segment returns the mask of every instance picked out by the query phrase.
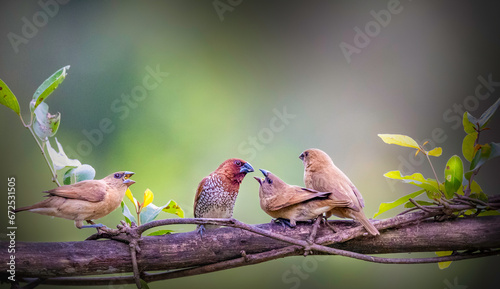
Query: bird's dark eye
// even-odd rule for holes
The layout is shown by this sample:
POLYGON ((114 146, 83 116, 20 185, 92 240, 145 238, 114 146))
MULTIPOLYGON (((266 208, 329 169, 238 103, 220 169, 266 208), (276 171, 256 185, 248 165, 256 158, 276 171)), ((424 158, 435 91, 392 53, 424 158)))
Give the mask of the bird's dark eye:
POLYGON ((273 181, 271 179, 267 178, 266 179, 268 184, 272 184, 273 181))
POLYGON ((121 174, 117 173, 115 173, 114 176, 116 179, 120 179, 121 178, 121 174))
POLYGON ((306 150, 305 154, 306 158, 308 156, 308 152, 306 150))
POLYGON ((237 160, 233 163, 235 163, 235 165, 240 166, 242 165, 241 161, 237 160))

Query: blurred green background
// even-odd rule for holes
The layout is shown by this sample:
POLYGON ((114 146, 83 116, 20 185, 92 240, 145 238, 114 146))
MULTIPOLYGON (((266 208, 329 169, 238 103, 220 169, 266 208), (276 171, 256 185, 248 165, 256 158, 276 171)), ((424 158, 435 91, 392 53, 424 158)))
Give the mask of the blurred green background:
MULTIPOLYGON (((162 205, 171 199, 176 200, 191 218, 193 199, 198 182, 227 158, 238 157, 249 161, 254 167, 270 170, 289 183, 302 185, 303 167, 297 156, 305 149, 315 146, 326 151, 362 192, 366 203, 365 213, 371 218, 381 204, 413 191, 412 187, 386 181, 382 174, 398 167, 408 173, 419 171, 432 178, 432 172, 422 158, 413 159, 411 150, 385 144, 377 137, 377 133, 404 133, 420 141, 432 138, 432 130, 441 129, 446 137, 440 140, 445 153, 433 161, 441 177, 445 161, 454 154, 461 155, 462 128, 456 124, 460 104, 477 117, 500 96, 500 86, 490 86, 490 97, 474 98, 480 77, 500 81, 498 54, 500 44, 497 2, 413 1, 373 1, 367 2, 335 1, 230 1, 234 6, 225 1, 108 1, 104 2, 70 1, 65 4, 43 0, 1 3, 3 15, 0 19, 0 76, 17 96, 25 116, 32 95, 40 83, 61 67, 71 65, 68 77, 47 101, 52 112, 61 111, 62 121, 57 136, 68 154, 94 167, 99 179, 117 170, 133 170, 137 183, 130 188, 138 199, 147 187, 155 193, 155 204, 162 205), (341 43, 355 44, 357 29, 365 30, 368 25, 370 35, 348 61, 341 49, 341 43), (140 89, 149 70, 158 70, 169 76, 160 77, 156 88, 149 90, 140 89), (375 14, 389 6, 396 7, 382 25, 373 24, 375 14), (114 130, 109 133, 96 132, 103 118, 111 120, 114 130), (279 117, 284 110, 290 115, 284 123, 279 117), (36 31, 25 27, 29 21, 36 31)), ((439 270, 436 264, 418 265, 381 265, 343 258, 294 257, 226 271, 150 284, 152 288, 187 286, 215 288, 397 288, 451 288, 449 283, 489 289, 498 269, 498 257, 455 262, 447 270, 439 270), (290 274, 295 266, 301 268, 305 275, 290 274)), ((41 191, 53 188, 49 172, 29 132, 23 128, 16 115, 3 106, 0 110, 1 134, 1 185, 6 189, 8 175, 17 178, 17 207, 31 204, 42 199, 41 191)), ((92 231, 75 229, 73 222, 29 213, 17 214, 17 241, 83 241, 92 231)), ((254 224, 268 222, 270 218, 259 208, 258 185, 252 178, 255 172, 243 181, 234 214, 235 219, 254 224)), ((499 193, 498 158, 484 166, 477 180, 487 194, 499 193)), ((498 142, 499 116, 492 120, 492 130, 481 140, 498 142)), ((118 210, 99 221, 112 228, 123 218, 118 210)), ((6 206, 2 205, 0 223, 5 239, 6 206)), ((192 231, 195 226, 178 226, 179 231, 192 231)), ((378 217, 386 218, 398 213, 393 210, 378 217)), ((129 285, 100 288, 135 288, 129 285)), ((159 218, 173 217, 162 213, 159 218)))

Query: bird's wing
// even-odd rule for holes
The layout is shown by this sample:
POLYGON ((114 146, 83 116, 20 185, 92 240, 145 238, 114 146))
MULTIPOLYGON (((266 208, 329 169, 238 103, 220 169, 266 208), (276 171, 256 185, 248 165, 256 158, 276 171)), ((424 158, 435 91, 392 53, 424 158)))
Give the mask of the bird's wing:
POLYGON ((289 192, 284 193, 273 198, 273 200, 269 200, 269 207, 268 205, 269 210, 274 211, 293 205, 307 201, 316 198, 321 198, 321 197, 325 198, 329 196, 331 192, 319 192, 311 189, 296 187, 292 187, 294 188, 290 188, 289 192))
POLYGON ((347 207, 354 210, 355 211, 360 211, 360 209, 353 201, 350 197, 336 190, 334 191, 333 191, 330 197, 335 203, 334 206, 337 207, 347 207))
POLYGON ((77 199, 92 202, 99 202, 104 200, 106 193, 107 186, 104 182, 93 180, 88 181, 82 181, 72 185, 67 185, 56 188, 52 190, 46 191, 50 196, 56 196, 69 199, 77 199))
MULTIPOLYGON (((325 191, 331 191, 330 199, 334 200, 334 207, 347 207, 352 209, 356 211, 360 211, 360 209, 348 195, 342 193, 343 189, 341 187, 340 189, 329 185, 330 183, 324 181, 325 178, 311 178, 312 186, 320 190, 325 191)), ((361 196, 359 193, 355 193, 356 197, 361 196)), ((362 198, 360 202, 362 205, 362 198)))
POLYGON ((207 176, 200 182, 198 187, 197 190, 195 197, 194 203, 193 212, 196 212, 196 207, 200 197, 201 193, 202 192, 209 177, 207 176))
POLYGON ((358 200, 361 207, 362 209, 364 206, 364 201, 361 195, 361 194, 358 190, 354 185, 351 185, 351 187, 354 193, 358 200))

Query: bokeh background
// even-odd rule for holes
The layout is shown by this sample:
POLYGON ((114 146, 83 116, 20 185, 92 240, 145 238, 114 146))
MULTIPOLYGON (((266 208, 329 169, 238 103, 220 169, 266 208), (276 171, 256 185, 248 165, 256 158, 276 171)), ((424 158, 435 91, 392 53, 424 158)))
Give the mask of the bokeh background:
MULTIPOLYGON (((444 136, 433 142, 444 149, 443 156, 433 160, 441 179, 445 161, 454 154, 461 155, 462 128, 456 124, 460 104, 477 117, 500 97, 500 86, 491 86, 489 98, 478 99, 474 96, 481 77, 500 82, 499 53, 500 49, 498 6, 497 2, 451 1, 371 1, 362 3, 349 1, 221 1, 111 1, 101 2, 73 1, 48 7, 53 13, 43 20, 44 7, 35 1, 1 3, 3 15, 0 19, 0 76, 17 96, 26 118, 30 99, 39 84, 62 66, 71 65, 68 77, 47 101, 52 112, 61 111, 62 121, 57 136, 70 157, 76 157, 95 168, 99 179, 117 170, 133 170, 137 182, 131 189, 139 199, 147 187, 155 193, 155 204, 161 205, 174 198, 192 217, 192 204, 198 182, 227 158, 238 157, 249 161, 255 167, 270 170, 289 183, 302 185, 303 167, 297 156, 306 148, 315 147, 325 150, 361 191, 366 202, 366 215, 373 216, 381 202, 391 201, 413 191, 412 187, 387 181, 382 174, 399 167, 408 173, 419 171, 427 177, 433 177, 429 165, 420 158, 412 159, 410 150, 385 144, 377 137, 377 133, 404 133, 420 141, 433 138, 432 131, 438 129, 444 136), (372 36, 348 62, 340 43, 354 44, 357 28, 363 30, 379 11, 387 9, 394 4, 398 10, 384 26, 370 27, 372 36), (137 94, 149 68, 169 74, 145 95, 137 94), (111 120, 114 130, 97 139, 91 146, 85 132, 95 132, 103 118, 111 120), (25 22, 37 21, 36 31, 23 36, 25 22), (26 39, 13 46, 10 32, 26 39), (285 111, 290 115, 283 123, 278 117, 285 111)), ((172 287, 235 288, 398 288, 452 288, 449 284, 492 289, 500 257, 454 262, 447 270, 439 270, 436 264, 418 265, 380 265, 340 257, 320 258, 294 257, 210 274, 149 284, 154 288, 172 287), (305 275, 289 274, 294 267, 302 268, 305 275)), ((0 110, 1 134, 1 185, 6 188, 8 175, 17 178, 17 206, 24 206, 41 200, 41 191, 54 187, 48 170, 33 139, 14 113, 3 106, 0 110)), ((75 229, 73 222, 29 213, 17 214, 17 241, 73 241, 85 239, 92 232, 75 229)), ((268 222, 270 218, 259 207, 257 182, 250 175, 242 184, 233 217, 254 224, 268 222)), ((497 193, 500 184, 498 159, 485 165, 476 179, 487 194, 497 193)), ((483 141, 499 141, 500 117, 496 116, 483 141)), ((0 223, 4 239, 6 224, 6 189, 3 194, 0 223)), ((123 217, 118 210, 100 221, 110 226, 117 224, 123 217)), ((398 212, 393 210, 378 217, 387 219, 398 212)), ((178 226, 180 232, 193 230, 195 226, 178 226)), ((135 288, 131 284, 108 288, 135 288)))

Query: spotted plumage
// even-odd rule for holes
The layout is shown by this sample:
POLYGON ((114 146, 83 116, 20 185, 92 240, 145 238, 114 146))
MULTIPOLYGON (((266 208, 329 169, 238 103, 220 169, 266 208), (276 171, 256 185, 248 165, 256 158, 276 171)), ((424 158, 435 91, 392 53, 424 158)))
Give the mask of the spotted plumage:
MULTIPOLYGON (((231 218, 233 214, 233 210, 237 196, 239 191, 239 187, 246 174, 254 171, 250 164, 240 159, 229 159, 224 162, 213 172, 202 180, 198 187, 194 202, 194 218, 231 218)), ((203 233, 203 228, 201 228, 200 233, 203 233)))
POLYGON ((214 218, 230 218, 233 214, 233 209, 238 192, 238 190, 233 188, 228 188, 222 181, 220 176, 216 174, 205 177, 200 186, 201 190, 195 208, 195 217, 214 218))

